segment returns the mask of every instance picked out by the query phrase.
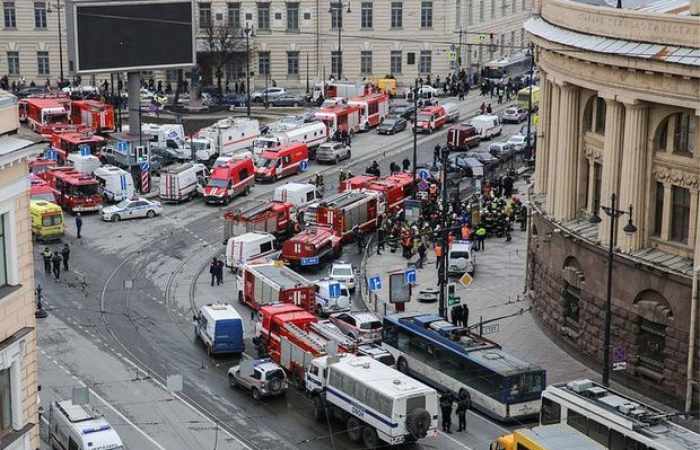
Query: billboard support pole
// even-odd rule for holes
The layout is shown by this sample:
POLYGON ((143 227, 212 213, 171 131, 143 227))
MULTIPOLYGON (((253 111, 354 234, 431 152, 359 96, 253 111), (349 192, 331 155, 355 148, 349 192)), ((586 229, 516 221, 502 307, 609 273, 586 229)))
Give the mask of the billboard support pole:
POLYGON ((128 103, 128 109, 129 113, 128 118, 129 130, 129 134, 133 136, 140 135, 140 107, 141 109, 140 100, 140 76, 139 72, 128 72, 127 75, 128 103), (134 113, 139 112, 139 115, 134 113))

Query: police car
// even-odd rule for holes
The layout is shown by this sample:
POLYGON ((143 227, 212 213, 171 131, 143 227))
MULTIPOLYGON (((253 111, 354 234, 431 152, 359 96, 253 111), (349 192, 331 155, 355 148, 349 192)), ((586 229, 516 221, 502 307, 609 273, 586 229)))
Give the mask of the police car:
POLYGON ((102 208, 101 215, 103 220, 115 222, 122 220, 144 217, 152 218, 162 213, 162 206, 160 202, 150 200, 143 198, 135 198, 121 201, 115 205, 102 208))

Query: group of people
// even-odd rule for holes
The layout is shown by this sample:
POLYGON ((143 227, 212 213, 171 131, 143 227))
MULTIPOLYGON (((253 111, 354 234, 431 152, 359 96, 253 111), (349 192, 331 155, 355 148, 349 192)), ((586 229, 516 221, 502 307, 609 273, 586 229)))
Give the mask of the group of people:
POLYGON ((508 102, 517 96, 518 91, 525 87, 525 83, 519 78, 513 79, 509 77, 504 80, 494 81, 487 79, 483 79, 480 85, 480 92, 481 96, 489 96, 489 98, 496 98, 498 104, 502 104, 504 99, 508 102))
POLYGON ((223 284, 223 275, 225 263, 217 257, 213 257, 209 268, 209 272, 211 276, 211 286, 217 285, 218 286, 223 284))
POLYGON ((466 389, 462 388, 456 397, 449 391, 442 393, 439 402, 442 418, 442 431, 451 434, 452 414, 454 408, 458 418, 458 432, 466 431, 466 416, 467 410, 471 408, 471 397, 469 393, 466 389), (456 408, 453 407, 456 402, 456 408))
POLYGON ((60 250, 52 251, 49 247, 45 247, 42 253, 42 257, 44 264, 45 273, 50 278, 52 274, 56 281, 60 280, 62 266, 64 271, 69 271, 70 247, 66 242, 60 250))
POLYGON ((448 95, 459 98, 461 100, 470 93, 470 87, 473 82, 470 75, 462 68, 458 73, 448 74, 443 80, 438 74, 433 80, 430 74, 426 75, 425 81, 422 77, 418 81, 420 85, 426 85, 431 86, 437 89, 441 89, 448 95))

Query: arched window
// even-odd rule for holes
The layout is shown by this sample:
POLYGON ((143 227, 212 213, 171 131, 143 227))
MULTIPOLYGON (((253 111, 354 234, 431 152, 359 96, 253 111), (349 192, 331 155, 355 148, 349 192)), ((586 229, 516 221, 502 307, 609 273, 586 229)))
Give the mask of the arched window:
POLYGON ((595 104, 595 126, 594 130, 596 134, 604 135, 605 133, 606 104, 604 99, 597 96, 595 104))
POLYGON ((583 127, 584 131, 589 131, 600 135, 604 135, 605 129, 606 104, 604 99, 600 97, 593 97, 588 101, 584 110, 583 121, 583 127))
POLYGON ((634 304, 637 311, 639 323, 639 329, 636 341, 638 349, 639 361, 639 366, 655 373, 662 374, 665 366, 665 354, 666 330, 673 318, 673 313, 667 300, 659 292, 652 290, 647 290, 640 293, 635 300, 634 304))
POLYGON ((656 131, 654 142, 656 151, 668 151, 677 154, 691 156, 695 153, 696 129, 696 120, 694 115, 689 111, 683 111, 671 115, 662 121, 656 131))
POLYGON ((593 119, 592 121, 593 113, 593 108, 594 98, 590 98, 584 110, 583 121, 583 131, 593 131, 593 119))

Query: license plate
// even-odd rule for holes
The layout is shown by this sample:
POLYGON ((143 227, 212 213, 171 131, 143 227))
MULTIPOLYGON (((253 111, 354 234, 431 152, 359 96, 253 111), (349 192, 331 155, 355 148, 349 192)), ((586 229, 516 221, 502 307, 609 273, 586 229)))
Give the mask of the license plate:
POLYGON ((310 265, 315 265, 319 263, 319 257, 315 256, 316 257, 303 257, 301 260, 301 265, 305 266, 310 265))

